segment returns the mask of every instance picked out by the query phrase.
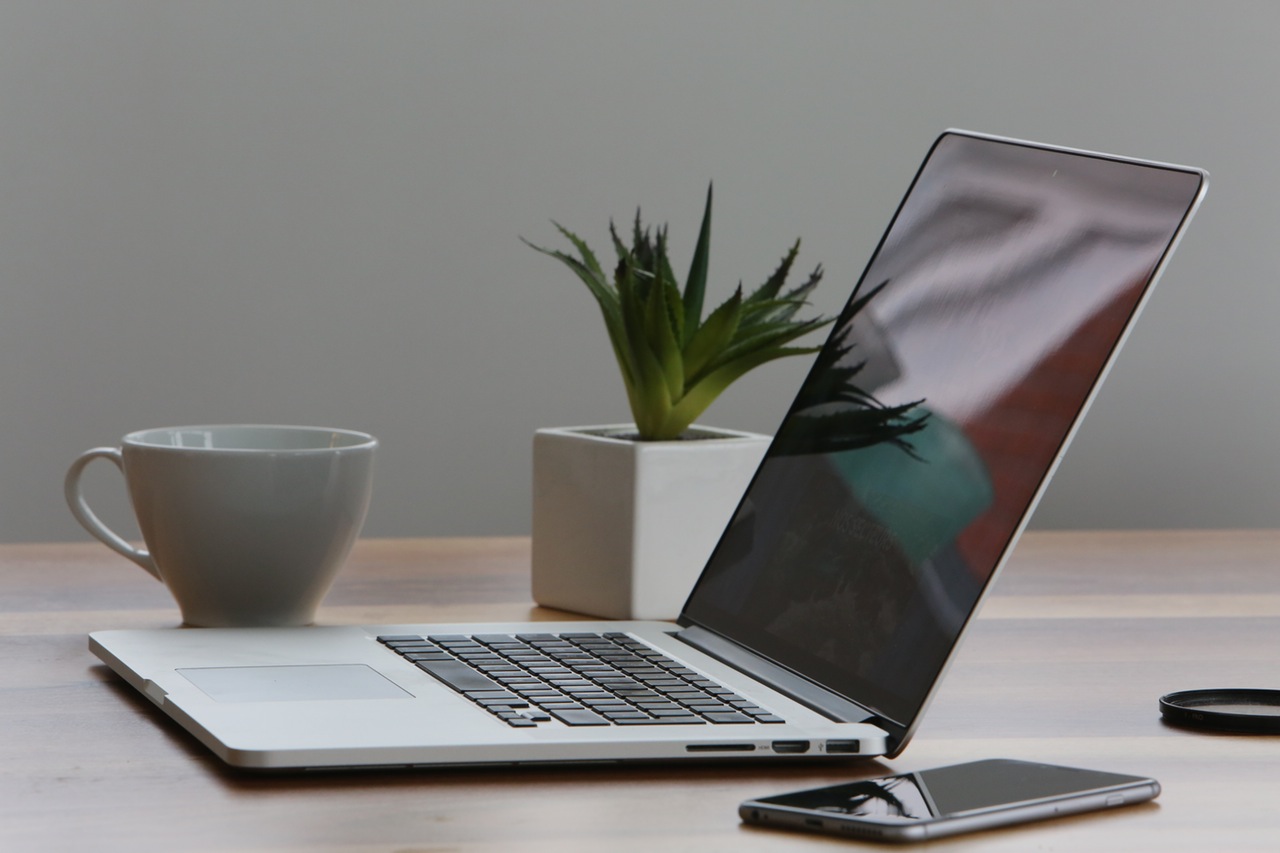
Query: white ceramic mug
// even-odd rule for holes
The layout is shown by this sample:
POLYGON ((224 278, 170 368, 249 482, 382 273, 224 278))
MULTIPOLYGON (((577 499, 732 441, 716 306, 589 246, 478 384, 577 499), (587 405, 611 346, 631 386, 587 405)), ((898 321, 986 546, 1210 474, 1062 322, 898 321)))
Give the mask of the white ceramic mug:
POLYGON ((91 534, 165 583, 177 602, 186 624, 194 626, 279 626, 312 624, 317 608, 362 528, 370 497, 376 439, 364 433, 315 427, 263 425, 221 425, 149 429, 125 435, 119 447, 94 448, 80 455, 67 471, 65 495, 72 514, 91 534), (80 477, 88 464, 99 457, 113 463, 123 472, 147 551, 137 549, 103 524, 86 504, 80 477))

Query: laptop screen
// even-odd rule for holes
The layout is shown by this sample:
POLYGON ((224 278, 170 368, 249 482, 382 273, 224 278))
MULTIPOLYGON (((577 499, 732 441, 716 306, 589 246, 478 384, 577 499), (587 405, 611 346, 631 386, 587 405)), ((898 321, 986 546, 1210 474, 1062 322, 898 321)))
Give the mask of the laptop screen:
POLYGON ((1202 193, 1202 172, 949 132, 937 140, 819 356, 691 598, 680 621, 710 629, 902 726, 916 719, 990 578, 1017 534, 1155 275, 1202 193))

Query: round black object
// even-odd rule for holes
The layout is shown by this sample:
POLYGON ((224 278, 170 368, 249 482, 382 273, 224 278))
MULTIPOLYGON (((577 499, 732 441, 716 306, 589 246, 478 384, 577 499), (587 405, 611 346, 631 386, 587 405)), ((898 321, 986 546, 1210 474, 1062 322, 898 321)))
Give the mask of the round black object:
POLYGON ((1205 689, 1175 692, 1162 696, 1159 703, 1162 715, 1167 722, 1183 726, 1241 733, 1268 734, 1280 734, 1280 690, 1268 689, 1205 689))

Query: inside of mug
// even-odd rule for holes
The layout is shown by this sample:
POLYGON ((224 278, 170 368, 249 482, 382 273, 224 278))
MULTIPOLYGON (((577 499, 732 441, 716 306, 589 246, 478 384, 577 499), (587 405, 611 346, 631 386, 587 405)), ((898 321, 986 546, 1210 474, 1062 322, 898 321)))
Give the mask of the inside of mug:
POLYGON ((228 450, 314 450, 363 446, 373 444, 374 440, 371 436, 358 432, 325 428, 266 425, 211 425, 150 429, 133 433, 126 437, 126 442, 138 445, 189 449, 228 450))

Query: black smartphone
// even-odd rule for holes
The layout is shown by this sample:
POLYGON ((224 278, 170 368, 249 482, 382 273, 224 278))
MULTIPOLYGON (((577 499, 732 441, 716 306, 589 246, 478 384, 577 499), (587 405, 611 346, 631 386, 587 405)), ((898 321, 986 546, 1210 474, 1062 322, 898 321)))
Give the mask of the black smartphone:
POLYGON ((859 839, 893 842, 921 841, 955 834, 1147 801, 1159 795, 1161 785, 1153 779, 1121 774, 1010 759, 991 759, 748 800, 741 804, 738 812, 745 823, 826 833, 859 839))

